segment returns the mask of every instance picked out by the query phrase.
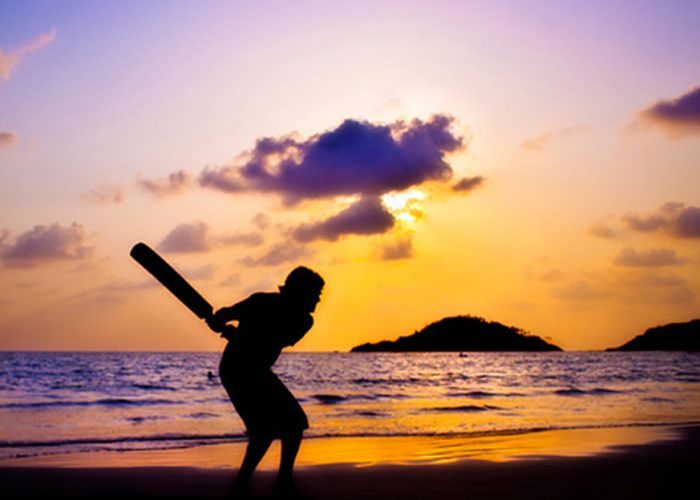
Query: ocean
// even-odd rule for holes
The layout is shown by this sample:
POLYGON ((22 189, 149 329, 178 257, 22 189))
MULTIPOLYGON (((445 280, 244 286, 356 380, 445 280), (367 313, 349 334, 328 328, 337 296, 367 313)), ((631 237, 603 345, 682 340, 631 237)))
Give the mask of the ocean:
MULTIPOLYGON (((479 436, 544 430, 644 426, 700 423, 700 355, 692 353, 644 352, 550 352, 538 353, 284 353, 273 368, 306 409, 311 426, 305 437, 376 436, 479 436)), ((244 429, 218 379, 219 353, 53 352, 0 352, 0 462, 15 458, 109 450, 118 451, 181 448, 246 440, 244 429)))

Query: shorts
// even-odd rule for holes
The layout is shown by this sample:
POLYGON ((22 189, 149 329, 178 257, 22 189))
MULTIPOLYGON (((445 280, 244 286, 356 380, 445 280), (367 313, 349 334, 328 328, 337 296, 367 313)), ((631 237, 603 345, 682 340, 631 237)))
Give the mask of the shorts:
POLYGON ((252 435, 279 438, 287 434, 301 432, 309 427, 307 416, 294 396, 274 373, 267 367, 252 366, 229 357, 225 354, 222 358, 219 371, 222 383, 232 403, 245 425, 248 435, 252 435))

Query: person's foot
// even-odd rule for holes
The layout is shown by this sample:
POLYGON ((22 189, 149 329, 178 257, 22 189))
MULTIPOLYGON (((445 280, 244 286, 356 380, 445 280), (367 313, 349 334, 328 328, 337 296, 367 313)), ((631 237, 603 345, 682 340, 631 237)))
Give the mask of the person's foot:
POLYGON ((298 500, 313 500, 312 496, 300 491, 292 481, 276 481, 273 498, 279 499, 298 500))
POLYGON ((234 481, 228 495, 228 498, 238 500, 248 500, 256 498, 251 492, 249 483, 244 481, 238 480, 234 480, 234 481))

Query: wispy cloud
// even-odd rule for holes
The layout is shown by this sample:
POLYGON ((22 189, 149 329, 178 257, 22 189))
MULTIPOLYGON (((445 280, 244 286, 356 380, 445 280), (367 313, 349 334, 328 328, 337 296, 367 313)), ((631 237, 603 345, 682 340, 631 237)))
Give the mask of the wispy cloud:
POLYGON ((182 223, 173 228, 157 246, 158 249, 165 252, 178 253, 188 253, 203 252, 209 250, 211 246, 209 232, 209 226, 203 222, 196 222, 192 223, 182 223))
POLYGON ((158 179, 145 179, 141 178, 136 181, 137 187, 153 195, 161 198, 182 193, 190 187, 192 183, 192 179, 190 173, 184 170, 171 173, 167 177, 158 179))
POLYGON ((250 267, 265 266, 275 266, 286 263, 292 263, 299 262, 302 258, 310 256, 313 252, 309 249, 302 246, 294 246, 287 243, 280 243, 268 249, 265 253, 257 257, 248 256, 241 260, 243 264, 250 267))
POLYGON ((483 176, 476 176, 472 177, 464 177, 451 187, 453 191, 465 193, 471 191, 480 186, 484 183, 485 179, 483 176))
POLYGON ((66 227, 56 223, 49 225, 37 225, 30 230, 17 236, 13 243, 9 244, 4 243, 10 238, 6 231, 0 239, 0 255, 6 267, 31 267, 53 261, 83 259, 89 257, 93 251, 93 247, 87 246, 86 242, 88 238, 83 226, 76 223, 66 227))
POLYGON ((607 239, 614 239, 618 237, 618 232, 609 225, 601 222, 590 228, 589 232, 593 235, 600 238, 607 239))
POLYGON ((613 263, 619 266, 630 267, 652 267, 675 266, 683 264, 685 261, 676 254, 675 250, 669 249, 661 249, 637 250, 632 247, 626 247, 613 259, 613 263))
POLYGON ((260 245, 264 242, 264 238, 260 233, 254 232, 244 232, 238 231, 232 234, 216 235, 212 234, 208 225, 201 221, 196 222, 184 223, 179 224, 169 232, 157 246, 159 250, 171 253, 192 253, 205 252, 217 246, 224 246, 239 245, 252 247, 260 245))
POLYGON ((16 134, 10 131, 0 131, 0 148, 4 148, 13 146, 18 142, 18 138, 16 134))
POLYGON ((123 202, 125 198, 124 188, 108 184, 103 184, 83 194, 82 199, 86 201, 105 204, 119 204, 123 202))
POLYGON ((32 52, 37 51, 53 42, 56 38, 56 30, 54 29, 47 33, 41 34, 13 49, 6 51, 0 48, 0 78, 6 80, 10 80, 14 70, 25 57, 32 52))
POLYGON ((413 242, 411 237, 404 236, 394 241, 386 243, 380 248, 380 256, 381 260, 397 260, 409 258, 413 256, 413 242))
POLYGON ((574 126, 546 132, 526 140, 522 144, 522 148, 529 151, 540 151, 551 143, 555 141, 573 136, 582 132, 586 129, 581 126, 574 126))

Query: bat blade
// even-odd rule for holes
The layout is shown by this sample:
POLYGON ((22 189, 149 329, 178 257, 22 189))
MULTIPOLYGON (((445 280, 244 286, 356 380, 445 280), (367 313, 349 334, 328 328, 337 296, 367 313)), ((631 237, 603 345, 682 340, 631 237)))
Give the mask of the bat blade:
POLYGON ((213 312, 213 308, 210 303, 191 286, 180 274, 152 249, 147 245, 143 243, 138 243, 130 250, 130 255, 177 298, 195 314, 202 319, 206 319, 212 316, 213 312))

